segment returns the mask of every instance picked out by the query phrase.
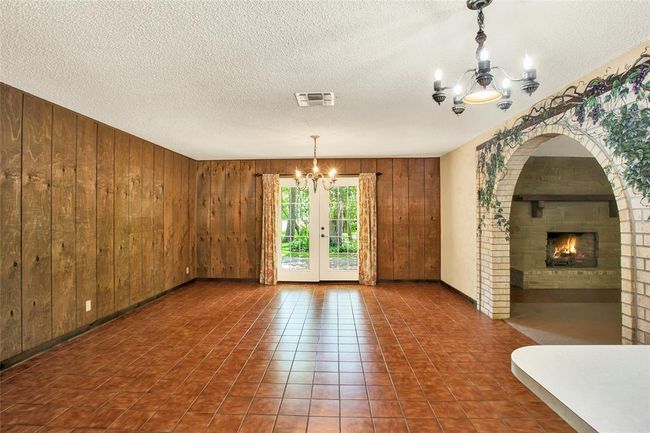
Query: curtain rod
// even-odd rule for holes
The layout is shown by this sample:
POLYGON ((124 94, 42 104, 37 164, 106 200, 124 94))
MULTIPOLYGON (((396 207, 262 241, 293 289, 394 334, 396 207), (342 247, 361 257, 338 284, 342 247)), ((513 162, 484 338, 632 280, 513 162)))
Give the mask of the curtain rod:
MULTIPOLYGON (((296 173, 279 173, 279 176, 284 177, 294 177, 296 173)), ((343 177, 348 176, 356 176, 362 173, 357 173, 343 174, 337 173, 337 177, 339 176, 343 177)), ((264 174, 262 173, 257 173, 257 172, 253 175, 256 177, 260 177, 264 174)), ((375 172, 376 176, 380 176, 384 173, 380 172, 375 172)), ((271 174, 276 174, 274 173, 268 173, 271 174)), ((374 172, 369 172, 372 173, 374 172)))

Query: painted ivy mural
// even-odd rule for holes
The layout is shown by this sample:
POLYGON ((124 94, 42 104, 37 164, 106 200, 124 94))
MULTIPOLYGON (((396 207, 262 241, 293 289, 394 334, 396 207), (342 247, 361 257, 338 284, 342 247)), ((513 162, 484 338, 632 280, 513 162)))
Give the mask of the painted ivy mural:
POLYGON ((606 169, 609 177, 618 176, 641 197, 644 205, 650 206, 650 55, 647 49, 636 62, 624 71, 597 78, 582 86, 571 86, 562 93, 542 101, 534 106, 529 113, 516 119, 511 127, 499 131, 479 148, 478 163, 479 185, 478 194, 479 204, 482 210, 479 223, 479 232, 485 225, 488 217, 492 216, 495 225, 509 234, 510 226, 509 220, 503 215, 502 204, 496 196, 496 185, 505 173, 505 153, 524 143, 524 134, 552 125, 560 125, 576 135, 585 135, 605 147, 616 161, 606 169))

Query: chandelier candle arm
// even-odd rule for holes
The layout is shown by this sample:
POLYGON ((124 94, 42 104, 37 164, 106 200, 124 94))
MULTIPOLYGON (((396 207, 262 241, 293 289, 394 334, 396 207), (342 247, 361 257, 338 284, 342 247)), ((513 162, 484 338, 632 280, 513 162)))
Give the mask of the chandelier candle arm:
POLYGON ((458 115, 464 113, 466 105, 480 105, 495 102, 498 108, 505 111, 512 105, 512 91, 510 87, 510 82, 519 82, 521 90, 530 96, 538 89, 540 84, 537 80, 537 71, 533 67, 532 59, 526 54, 523 62, 524 70, 520 78, 516 78, 510 75, 504 68, 491 64, 489 52, 485 45, 487 35, 484 30, 485 20, 483 9, 491 4, 492 0, 466 0, 467 6, 471 11, 478 11, 477 22, 479 27, 475 39, 477 46, 476 53, 477 67, 466 70, 457 82, 459 84, 469 75, 467 86, 457 92, 458 85, 451 87, 444 85, 442 79, 442 70, 436 69, 434 76, 434 92, 431 97, 439 106, 447 99, 446 91, 454 88, 454 93, 452 111, 458 115), (499 86, 495 80, 495 71, 505 78, 499 86))

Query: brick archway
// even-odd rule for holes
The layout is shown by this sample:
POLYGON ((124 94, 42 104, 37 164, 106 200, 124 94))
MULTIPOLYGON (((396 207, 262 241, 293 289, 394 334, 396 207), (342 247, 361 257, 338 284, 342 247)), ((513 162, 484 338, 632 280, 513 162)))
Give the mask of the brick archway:
MULTIPOLYGON (((624 343, 650 343, 650 269, 650 209, 641 203, 641 197, 635 192, 625 186, 618 175, 609 176, 619 212, 621 243, 621 276, 622 334, 624 343)), ((486 226, 478 236, 477 261, 477 309, 495 319, 504 319, 510 317, 510 243, 503 231, 491 223, 489 214, 486 219, 486 226)), ((580 143, 585 149, 589 151, 604 169, 615 161, 604 146, 585 135, 575 134, 569 127, 559 125, 537 127, 525 134, 523 144, 507 151, 504 156, 505 170, 503 176, 497 180, 495 191, 498 199, 502 204, 504 217, 509 219, 514 190, 522 169, 529 158, 542 143, 558 135, 565 135, 580 143)), ((485 211, 479 208, 479 215, 485 211)))

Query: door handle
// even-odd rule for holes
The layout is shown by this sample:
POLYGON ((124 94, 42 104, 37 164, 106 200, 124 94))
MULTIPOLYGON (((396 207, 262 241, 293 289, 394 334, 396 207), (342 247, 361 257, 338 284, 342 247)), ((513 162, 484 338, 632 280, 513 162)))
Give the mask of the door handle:
POLYGON ((325 234, 321 234, 321 237, 324 238, 326 237, 325 234))
POLYGON ((325 228, 326 227, 321 227, 321 230, 324 230, 325 228))

